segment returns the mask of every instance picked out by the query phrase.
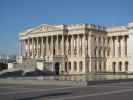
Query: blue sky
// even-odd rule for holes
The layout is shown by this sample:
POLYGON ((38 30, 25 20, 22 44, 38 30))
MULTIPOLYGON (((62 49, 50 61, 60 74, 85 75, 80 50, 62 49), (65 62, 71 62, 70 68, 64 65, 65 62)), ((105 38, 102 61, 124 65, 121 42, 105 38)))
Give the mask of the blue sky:
POLYGON ((14 54, 17 52, 18 44, 18 33, 28 28, 39 25, 45 23, 51 24, 55 24, 82 23, 91 23, 108 26, 109 25, 126 25, 128 22, 133 21, 133 0, 0 0, 0 54, 14 54))

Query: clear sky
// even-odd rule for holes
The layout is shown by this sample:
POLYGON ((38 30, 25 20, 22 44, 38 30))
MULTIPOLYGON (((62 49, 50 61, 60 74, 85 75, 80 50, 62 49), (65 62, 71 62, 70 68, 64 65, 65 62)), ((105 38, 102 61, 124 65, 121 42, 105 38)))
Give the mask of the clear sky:
POLYGON ((0 0, 0 54, 14 54, 17 52, 18 44, 18 33, 28 28, 39 25, 45 23, 52 24, 62 24, 73 23, 71 24, 78 23, 91 23, 108 26, 109 25, 126 25, 128 22, 133 21, 133 0, 0 0))

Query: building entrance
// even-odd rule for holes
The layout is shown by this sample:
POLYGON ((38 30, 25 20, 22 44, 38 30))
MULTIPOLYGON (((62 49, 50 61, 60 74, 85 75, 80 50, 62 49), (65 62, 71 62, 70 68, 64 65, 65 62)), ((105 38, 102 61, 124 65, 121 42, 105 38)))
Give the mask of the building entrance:
POLYGON ((59 62, 56 62, 55 65, 55 74, 58 75, 59 75, 60 66, 59 62))

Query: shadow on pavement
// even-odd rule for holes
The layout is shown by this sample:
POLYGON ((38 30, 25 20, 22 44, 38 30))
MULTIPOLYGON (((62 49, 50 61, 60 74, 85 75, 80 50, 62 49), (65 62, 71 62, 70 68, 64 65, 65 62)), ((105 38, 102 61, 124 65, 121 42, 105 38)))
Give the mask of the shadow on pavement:
POLYGON ((46 98, 56 96, 68 95, 72 93, 73 92, 60 92, 58 93, 51 93, 37 96, 27 97, 22 98, 18 99, 15 100, 30 100, 42 98, 46 98))

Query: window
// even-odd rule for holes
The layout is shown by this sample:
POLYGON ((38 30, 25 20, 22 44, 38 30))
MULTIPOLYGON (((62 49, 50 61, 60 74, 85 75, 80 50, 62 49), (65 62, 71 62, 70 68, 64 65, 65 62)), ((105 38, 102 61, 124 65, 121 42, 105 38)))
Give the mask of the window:
POLYGON ((100 65, 103 63, 99 62, 99 72, 103 71, 102 70, 102 66, 100 65))
POLYGON ((69 69, 70 71, 71 69, 71 62, 68 63, 69 69))
POLYGON ((99 57, 101 57, 101 48, 99 51, 99 57))
POLYGON ((77 64, 78 63, 74 62, 74 69, 76 72, 77 68, 77 64))
POLYGON ((116 71, 116 62, 113 62, 112 65, 112 70, 114 74, 116 71))
POLYGON ((106 71, 106 62, 104 62, 104 71, 106 71))
POLYGON ((122 62, 119 62, 119 71, 122 71, 122 62))
POLYGON ((95 52, 97 52, 97 48, 95 48, 94 51, 94 57, 97 57, 97 53, 95 52))
POLYGON ((82 61, 79 62, 79 68, 81 72, 83 70, 82 66, 83 68, 82 61))
POLYGON ((67 61, 65 64, 65 72, 67 72, 67 61))
POLYGON ((125 62, 125 71, 128 71, 128 62, 125 62))

